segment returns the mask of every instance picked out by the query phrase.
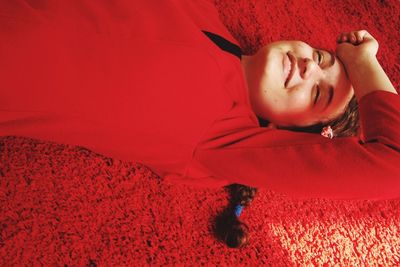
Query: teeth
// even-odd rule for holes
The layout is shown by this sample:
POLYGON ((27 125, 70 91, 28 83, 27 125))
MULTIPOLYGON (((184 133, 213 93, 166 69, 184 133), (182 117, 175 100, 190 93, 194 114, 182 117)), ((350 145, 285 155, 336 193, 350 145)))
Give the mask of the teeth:
MULTIPOLYGON (((289 79, 290 76, 290 73, 291 73, 291 64, 289 65, 289 72, 288 72, 288 76, 287 79, 289 79)), ((291 62, 290 62, 291 63, 291 62)))
MULTIPOLYGON (((288 75, 287 76, 286 83, 287 83, 290 76, 291 70, 291 64, 292 66, 291 62, 292 61, 290 61, 288 75)), ((290 59, 290 58, 288 55, 289 61, 290 59)))

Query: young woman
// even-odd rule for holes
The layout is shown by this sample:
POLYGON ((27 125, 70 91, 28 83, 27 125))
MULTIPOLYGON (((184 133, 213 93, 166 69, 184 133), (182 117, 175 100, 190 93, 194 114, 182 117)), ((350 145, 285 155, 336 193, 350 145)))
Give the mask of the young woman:
POLYGON ((16 135, 82 146, 107 156, 144 163, 168 182, 217 187, 235 183, 268 188, 299 198, 320 197, 339 199, 386 199, 400 197, 400 113, 400 99, 375 58, 377 44, 367 32, 353 32, 360 45, 345 43, 338 46, 337 54, 315 49, 302 42, 279 42, 268 45, 253 56, 242 56, 237 43, 219 20, 218 13, 208 1, 83 1, 32 1, 1 1, 0 6, 2 13, 0 27, 0 136, 16 135), (355 100, 360 108, 361 137, 326 138, 319 133, 331 137, 328 126, 341 125, 342 130, 356 121, 345 113, 355 114, 355 100), (309 132, 296 132, 299 128, 309 132))
MULTIPOLYGON (((378 42, 365 30, 339 34, 338 41, 337 54, 344 63, 348 74, 355 90, 355 96, 359 99, 380 87, 385 91, 398 94, 380 65, 376 58, 376 54, 378 50, 378 42)), ((231 196, 231 204, 217 216, 215 225, 216 235, 225 242, 229 247, 241 247, 249 242, 248 226, 238 218, 243 208, 249 205, 257 192, 256 188, 238 184, 233 184, 227 187, 231 196)), ((357 105, 353 96, 344 113, 332 121, 328 123, 333 125, 335 136, 357 136, 359 127, 357 105)), ((294 80, 293 77, 297 74, 299 79, 295 82, 295 86, 300 86, 308 81, 314 75, 317 79, 321 77, 327 77, 322 74, 327 68, 323 66, 319 68, 316 64, 305 59, 303 70, 296 65, 295 73, 291 75, 292 79, 287 79, 285 85, 294 80)), ((266 78, 262 76, 267 76, 275 70, 271 67, 270 72, 267 66, 266 70, 257 76, 257 68, 252 69, 250 77, 257 77, 254 87, 257 93, 260 89, 273 88, 274 78, 272 83, 267 83, 263 82, 266 78)), ((267 117, 276 119, 278 125, 284 125, 283 121, 288 119, 287 115, 280 117, 281 113, 274 113, 274 104, 266 105, 262 103, 258 106, 267 112, 273 112, 267 117)), ((262 101, 271 101, 271 97, 263 99, 264 94, 254 96, 254 102, 259 103, 262 101)), ((318 134, 318 127, 308 127, 309 132, 315 131, 318 134)), ((393 177, 400 178, 400 173, 393 177)), ((331 59, 331 67, 334 66, 332 58, 331 59)), ((312 113, 311 116, 315 116, 318 114, 312 113)), ((340 86, 335 92, 341 90, 340 86)), ((397 131, 400 126, 396 124, 397 131)), ((292 130, 298 130, 301 128, 294 128, 292 130)), ((299 99, 301 97, 296 97, 295 100, 299 99)), ((279 88, 281 84, 275 86, 279 88)), ((300 92, 304 92, 303 87, 300 92)), ((283 109, 284 113, 288 109, 283 109)), ((267 57, 261 56, 262 59, 267 57)), ((263 66, 269 65, 264 63, 263 66)), ((283 89, 276 89, 279 91, 283 89)), ((325 108, 328 109, 329 105, 325 108)))

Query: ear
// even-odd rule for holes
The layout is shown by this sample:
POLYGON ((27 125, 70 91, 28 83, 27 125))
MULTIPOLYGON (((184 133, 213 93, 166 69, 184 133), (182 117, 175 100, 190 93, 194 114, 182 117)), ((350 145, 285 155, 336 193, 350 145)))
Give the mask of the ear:
POLYGON ((266 128, 269 129, 277 129, 277 126, 275 124, 271 123, 270 122, 266 128))

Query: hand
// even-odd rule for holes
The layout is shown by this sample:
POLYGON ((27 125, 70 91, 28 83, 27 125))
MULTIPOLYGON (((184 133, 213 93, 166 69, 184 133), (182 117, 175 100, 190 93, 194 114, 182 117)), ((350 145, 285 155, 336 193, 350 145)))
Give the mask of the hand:
POLYGON ((361 30, 359 31, 354 31, 347 33, 342 33, 339 35, 337 40, 338 44, 336 49, 336 53, 339 58, 345 65, 347 67, 354 64, 366 64, 371 58, 375 58, 379 47, 377 40, 365 30, 361 30))
POLYGON ((339 58, 343 63, 349 78, 353 86, 358 101, 365 95, 377 90, 391 92, 397 94, 396 90, 378 61, 376 56, 379 46, 378 42, 365 30, 357 31, 340 34, 337 41, 338 43, 336 53, 339 58))

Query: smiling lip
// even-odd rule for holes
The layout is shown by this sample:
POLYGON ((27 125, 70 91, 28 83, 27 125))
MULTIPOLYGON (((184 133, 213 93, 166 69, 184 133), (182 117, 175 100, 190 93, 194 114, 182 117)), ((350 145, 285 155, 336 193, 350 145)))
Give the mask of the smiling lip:
POLYGON ((296 60, 294 56, 288 52, 285 60, 286 64, 290 65, 289 66, 285 66, 285 70, 289 73, 284 73, 286 74, 285 77, 286 78, 285 83, 285 88, 288 85, 292 77, 293 77, 296 60))
POLYGON ((289 58, 287 54, 284 54, 283 59, 283 79, 285 87, 286 87, 286 82, 288 77, 290 73, 291 67, 291 63, 289 58))

